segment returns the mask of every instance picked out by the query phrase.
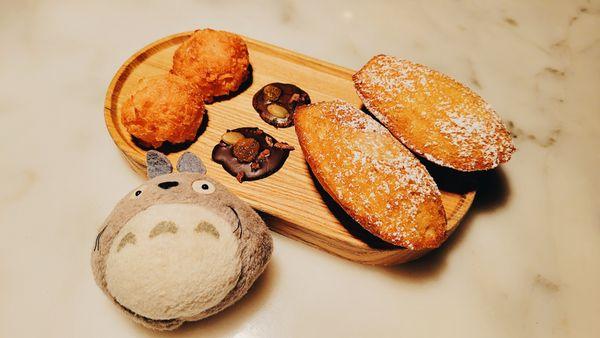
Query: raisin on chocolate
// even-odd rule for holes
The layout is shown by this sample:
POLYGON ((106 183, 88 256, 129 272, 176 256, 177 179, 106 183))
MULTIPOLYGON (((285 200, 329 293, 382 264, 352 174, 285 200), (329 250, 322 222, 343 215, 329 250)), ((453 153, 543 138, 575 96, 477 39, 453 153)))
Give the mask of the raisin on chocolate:
POLYGON ((259 152, 260 146, 259 142, 253 138, 244 138, 237 141, 233 146, 232 150, 233 154, 240 162, 245 163, 249 163, 253 161, 257 156, 259 152))

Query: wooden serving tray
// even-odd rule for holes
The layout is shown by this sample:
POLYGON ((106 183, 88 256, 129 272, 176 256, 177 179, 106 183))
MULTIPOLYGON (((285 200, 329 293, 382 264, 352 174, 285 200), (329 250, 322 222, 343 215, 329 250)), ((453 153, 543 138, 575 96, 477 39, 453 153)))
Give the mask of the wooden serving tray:
MULTIPOLYGON (((190 151, 198 155, 207 166, 208 174, 221 182, 259 211, 272 230, 326 251, 360 263, 386 265, 400 263, 415 259, 425 254, 428 250, 413 251, 392 246, 379 240, 367 232, 345 214, 322 189, 312 176, 303 156, 293 127, 278 130, 264 122, 254 110, 251 103, 254 93, 266 84, 273 82, 293 83, 308 92, 313 102, 341 98, 360 108, 361 102, 355 92, 351 76, 354 71, 248 38, 244 38, 248 46, 252 68, 252 81, 248 88, 230 99, 206 105, 208 121, 205 129, 194 143, 185 148, 175 149, 168 156, 174 164, 183 151, 190 151), (211 150, 226 130, 240 127, 259 127, 279 140, 287 142, 295 146, 284 166, 277 173, 264 179, 240 184, 219 165, 211 160, 211 150)), ((116 73, 107 91, 104 111, 107 128, 115 143, 138 173, 145 175, 145 151, 136 144, 121 123, 120 107, 142 77, 167 73, 172 65, 172 56, 176 48, 193 32, 186 32, 163 38, 145 47, 127 60, 116 73)), ((447 235, 454 231, 472 203, 475 191, 459 194, 442 191, 442 198, 448 219, 447 235)))

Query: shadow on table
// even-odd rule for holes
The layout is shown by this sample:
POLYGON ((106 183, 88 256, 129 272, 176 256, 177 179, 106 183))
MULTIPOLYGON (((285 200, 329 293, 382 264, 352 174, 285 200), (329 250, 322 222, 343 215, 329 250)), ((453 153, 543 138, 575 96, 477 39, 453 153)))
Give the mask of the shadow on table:
MULTIPOLYGON (((504 205, 508 198, 510 191, 506 177, 502 169, 498 168, 489 171, 471 172, 462 172, 440 166, 426 160, 421 159, 438 186, 443 191, 463 194, 477 189, 477 191, 473 204, 453 234, 441 247, 414 261, 380 269, 383 273, 391 273, 408 281, 421 282, 428 279, 432 280, 444 270, 446 257, 464 238, 470 227, 474 217, 479 213, 493 210, 504 205)), ((326 205, 351 235, 361 240, 374 249, 395 249, 396 247, 371 234, 350 217, 334 200, 325 190, 309 168, 308 169, 314 184, 326 205)))
POLYGON ((510 194, 510 190, 504 170, 500 168, 484 172, 463 173, 436 166, 429 163, 424 163, 440 187, 446 191, 459 192, 466 187, 455 182, 466 182, 470 188, 476 187, 477 191, 473 204, 455 231, 441 247, 429 253, 425 256, 417 260, 403 264, 384 268, 383 272, 392 274, 406 281, 419 283, 429 280, 434 280, 445 269, 447 255, 464 240, 477 214, 495 210, 505 204, 510 194))

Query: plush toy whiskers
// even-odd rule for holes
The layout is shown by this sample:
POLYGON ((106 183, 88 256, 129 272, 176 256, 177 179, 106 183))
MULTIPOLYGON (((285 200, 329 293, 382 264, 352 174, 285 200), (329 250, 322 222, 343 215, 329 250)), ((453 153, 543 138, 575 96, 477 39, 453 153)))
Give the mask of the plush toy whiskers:
POLYGON ((150 328, 161 330, 175 329, 184 322, 202 319, 218 312, 232 304, 244 295, 264 269, 270 258, 272 250, 272 239, 262 219, 246 204, 217 182, 206 176, 206 169, 200 160, 191 153, 182 154, 177 164, 178 173, 172 173, 173 169, 167 157, 157 151, 148 151, 147 158, 149 181, 132 191, 117 204, 98 234, 92 254, 92 267, 97 284, 122 309, 135 320, 150 328))

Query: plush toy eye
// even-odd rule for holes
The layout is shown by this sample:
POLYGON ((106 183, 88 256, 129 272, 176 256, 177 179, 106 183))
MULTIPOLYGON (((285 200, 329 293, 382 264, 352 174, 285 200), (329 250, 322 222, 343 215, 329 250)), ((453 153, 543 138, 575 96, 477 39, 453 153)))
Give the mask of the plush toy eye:
POLYGON ((203 194, 210 194, 214 192, 215 188, 214 184, 208 181, 204 180, 199 180, 194 182, 193 181, 192 188, 197 192, 203 194))
POLYGON ((141 195, 143 191, 140 189, 136 189, 138 190, 135 190, 131 196, 132 199, 136 199, 137 198, 141 195))

